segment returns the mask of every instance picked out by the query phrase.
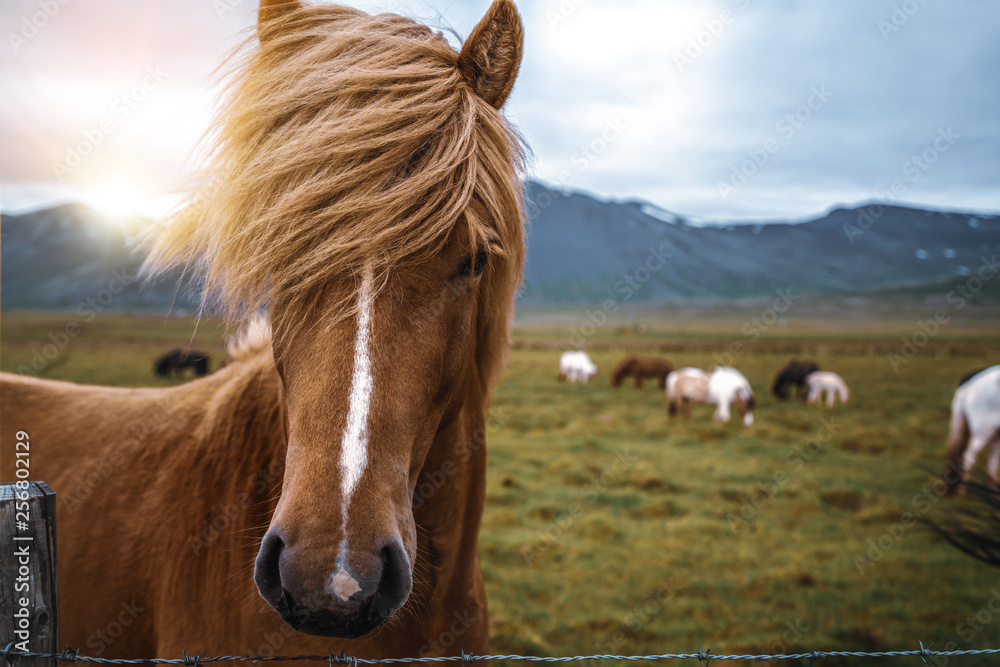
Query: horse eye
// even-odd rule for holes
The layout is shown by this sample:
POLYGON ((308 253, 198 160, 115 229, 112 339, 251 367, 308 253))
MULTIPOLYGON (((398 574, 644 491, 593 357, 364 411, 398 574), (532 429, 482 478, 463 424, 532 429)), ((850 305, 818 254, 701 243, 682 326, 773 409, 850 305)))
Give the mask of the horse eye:
POLYGON ((459 275, 465 277, 477 277, 481 275, 485 269, 490 256, 489 248, 482 247, 477 250, 475 256, 469 256, 463 259, 459 268, 459 275))

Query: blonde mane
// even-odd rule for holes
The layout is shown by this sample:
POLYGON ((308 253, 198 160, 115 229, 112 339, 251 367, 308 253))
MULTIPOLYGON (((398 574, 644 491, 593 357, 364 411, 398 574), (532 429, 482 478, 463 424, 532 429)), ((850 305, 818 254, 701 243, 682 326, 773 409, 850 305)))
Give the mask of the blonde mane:
MULTIPOLYGON (((260 27, 260 40, 252 39, 232 58, 232 75, 212 129, 209 169, 202 189, 152 237, 145 270, 152 275, 183 266, 204 280, 204 294, 234 323, 245 320, 280 293, 283 319, 270 322, 275 331, 286 333, 318 318, 309 316, 335 276, 357 277, 366 266, 373 270, 378 285, 390 268, 435 256, 458 227, 465 224, 472 247, 490 242, 493 255, 480 287, 477 358, 481 382, 488 391, 506 358, 514 295, 522 275, 524 248, 520 175, 525 155, 521 139, 499 112, 477 94, 460 72, 459 55, 440 34, 405 18, 387 14, 373 16, 344 6, 322 4, 297 8, 260 27)), ((346 316, 353 306, 345 301, 339 311, 346 316)))
POLYGON ((238 332, 227 342, 226 351, 231 361, 240 361, 264 354, 271 354, 271 328, 265 316, 261 314, 255 314, 247 322, 242 329, 238 332))

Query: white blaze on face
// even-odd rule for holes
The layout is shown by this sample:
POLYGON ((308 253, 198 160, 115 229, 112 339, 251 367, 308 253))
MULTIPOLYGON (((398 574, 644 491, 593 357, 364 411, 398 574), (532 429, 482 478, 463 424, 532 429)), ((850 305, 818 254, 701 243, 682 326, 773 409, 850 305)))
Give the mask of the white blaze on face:
POLYGON ((367 425, 373 384, 372 367, 370 355, 370 333, 372 298, 372 276, 370 270, 365 270, 358 296, 357 332, 354 351, 354 366, 349 401, 349 410, 343 436, 341 452, 341 485, 345 509, 367 464, 367 442, 368 438, 367 425))
POLYGON ((332 593, 345 602, 354 594, 361 590, 361 587, 353 577, 349 575, 345 569, 341 568, 332 576, 327 587, 328 591, 332 593))
POLYGON ((371 314, 373 302, 372 287, 373 278, 370 269, 365 269, 358 295, 357 316, 357 331, 354 350, 354 361, 347 418, 342 440, 340 465, 342 500, 343 534, 338 561, 338 569, 327 586, 342 599, 348 599, 342 596, 357 582, 346 572, 347 525, 349 504, 353 493, 367 465, 368 455, 368 418, 374 382, 370 349, 371 325, 371 314))

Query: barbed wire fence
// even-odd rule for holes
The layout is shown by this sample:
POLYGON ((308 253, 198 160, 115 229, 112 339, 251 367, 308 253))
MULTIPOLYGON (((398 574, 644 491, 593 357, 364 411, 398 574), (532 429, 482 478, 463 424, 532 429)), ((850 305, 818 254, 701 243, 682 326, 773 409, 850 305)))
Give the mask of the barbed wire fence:
POLYGON ((344 654, 285 656, 217 656, 207 657, 183 654, 181 658, 150 658, 118 659, 87 656, 69 649, 61 653, 26 652, 14 650, 15 642, 10 642, 1 653, 8 665, 13 665, 12 658, 58 659, 62 662, 86 662, 115 665, 161 664, 194 667, 213 662, 278 662, 301 661, 328 662, 329 667, 336 665, 389 665, 415 663, 482 662, 512 662, 557 663, 600 661, 636 662, 643 661, 697 660, 705 667, 713 660, 734 661, 809 660, 810 666, 814 661, 835 657, 858 658, 879 658, 910 657, 919 658, 926 664, 929 658, 992 655, 1000 655, 1000 649, 978 649, 938 651, 919 643, 919 649, 890 651, 817 651, 782 654, 758 654, 736 655, 716 654, 699 649, 698 653, 678 653, 639 655, 602 654, 553 657, 520 655, 476 655, 464 653, 455 656, 400 658, 361 658, 344 654))
MULTIPOLYGON (((49 652, 20 650, 18 646, 28 647, 27 639, 12 642, 9 638, 27 630, 15 629, 17 619, 28 620, 20 614, 5 613, 0 619, 0 655, 3 659, 0 667, 25 667, 21 659, 35 659, 44 667, 76 662, 110 665, 182 665, 193 667, 224 662, 327 662, 329 667, 339 666, 453 663, 529 662, 536 663, 680 661, 697 660, 705 667, 713 660, 761 662, 779 660, 808 660, 809 665, 827 658, 856 658, 877 659, 914 657, 927 664, 931 658, 1000 655, 1000 648, 952 650, 934 650, 932 644, 908 650, 878 651, 814 651, 792 653, 748 654, 731 655, 711 653, 711 649, 688 653, 671 653, 640 655, 601 654, 566 656, 537 656, 512 654, 476 655, 462 651, 460 655, 387 658, 366 658, 342 654, 283 656, 246 655, 203 656, 186 654, 173 658, 105 658, 81 654, 78 650, 67 648, 58 653, 58 615, 57 575, 55 561, 55 493, 43 482, 29 482, 25 495, 30 521, 14 522, 14 484, 0 484, 0 528, 14 536, 12 542, 0 544, 0 590, 12 590, 15 573, 33 581, 32 600, 23 597, 19 604, 25 609, 32 602, 35 610, 50 616, 38 639, 49 652), (24 544, 23 539, 35 547, 29 565, 15 565, 12 544, 24 544)), ((29 552, 23 545, 17 553, 21 555, 29 552)))

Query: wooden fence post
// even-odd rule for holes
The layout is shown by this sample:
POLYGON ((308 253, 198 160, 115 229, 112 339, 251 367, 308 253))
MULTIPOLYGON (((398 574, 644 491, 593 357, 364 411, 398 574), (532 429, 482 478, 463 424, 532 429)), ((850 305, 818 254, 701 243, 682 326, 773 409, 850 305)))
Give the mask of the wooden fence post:
MULTIPOLYGON (((50 653, 59 653, 58 624, 58 599, 56 557, 56 494, 43 482, 0 483, 0 653, 13 642, 13 650, 50 653)), ((9 667, 58 667, 59 659, 12 658, 9 667)))

